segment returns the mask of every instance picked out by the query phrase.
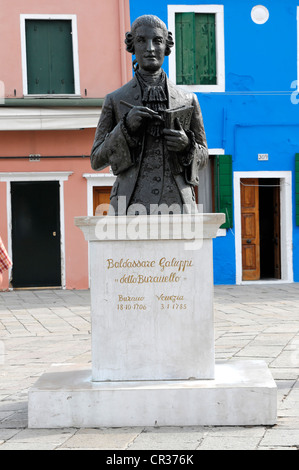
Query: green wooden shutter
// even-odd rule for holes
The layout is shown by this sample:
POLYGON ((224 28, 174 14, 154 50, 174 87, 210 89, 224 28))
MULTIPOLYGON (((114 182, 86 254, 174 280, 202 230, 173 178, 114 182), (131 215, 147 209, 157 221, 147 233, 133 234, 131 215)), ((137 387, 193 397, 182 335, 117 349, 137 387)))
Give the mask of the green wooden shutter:
POLYGON ((63 20, 59 20, 55 21, 50 21, 51 31, 51 87, 54 92, 60 94, 74 94, 74 81, 73 58, 72 35, 72 30, 71 21, 63 20))
POLYGON ((50 92, 49 59, 48 46, 48 32, 47 21, 42 21, 26 20, 26 42, 27 70, 28 92, 30 94, 44 94, 50 92))
POLYGON ((217 84, 216 63, 216 53, 215 30, 215 14, 195 14, 196 48, 196 83, 206 85, 217 84))
POLYGON ((299 154, 296 154, 295 157, 295 187, 296 195, 295 193, 296 201, 296 225, 299 226, 299 154))
POLYGON ((195 83, 195 13, 177 13, 175 16, 176 48, 176 76, 177 84, 190 85, 195 83))
POLYGON ((28 94, 74 94, 74 79, 73 58, 71 21, 67 20, 26 20, 26 43, 27 65, 28 94))
POLYGON ((215 19, 215 14, 210 14, 192 13, 176 13, 175 18, 176 48, 176 76, 177 84, 191 85, 198 84, 206 85, 211 84, 217 84, 216 60, 215 19))
POLYGON ((225 213, 226 217, 226 222, 220 228, 229 228, 233 227, 233 202, 232 179, 232 155, 219 155, 214 157, 214 194, 215 212, 225 213))

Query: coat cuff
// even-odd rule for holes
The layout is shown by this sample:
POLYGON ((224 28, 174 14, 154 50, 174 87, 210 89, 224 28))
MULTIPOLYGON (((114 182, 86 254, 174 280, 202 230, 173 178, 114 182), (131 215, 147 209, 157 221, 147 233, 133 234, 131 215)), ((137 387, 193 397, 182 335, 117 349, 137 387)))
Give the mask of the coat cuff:
POLYGON ((114 129, 111 134, 107 137, 106 142, 107 148, 106 153, 107 151, 108 161, 115 176, 125 171, 129 168, 134 165, 133 153, 133 149, 131 149, 121 128, 121 123, 119 123, 114 129))
POLYGON ((139 140, 139 139, 132 136, 127 129, 126 120, 127 113, 126 113, 121 120, 120 123, 121 130, 125 138, 127 143, 130 148, 135 148, 138 146, 139 140))

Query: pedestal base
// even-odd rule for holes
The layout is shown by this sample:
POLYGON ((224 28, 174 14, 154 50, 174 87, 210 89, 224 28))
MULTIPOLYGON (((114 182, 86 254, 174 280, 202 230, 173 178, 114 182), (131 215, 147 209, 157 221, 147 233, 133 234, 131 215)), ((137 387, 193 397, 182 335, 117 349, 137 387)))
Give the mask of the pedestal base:
POLYGON ((223 426, 234 425, 274 425, 276 421, 277 405, 277 392, 276 385, 268 368, 264 361, 238 361, 215 364, 215 380, 192 380, 117 382, 91 382, 91 371, 87 366, 72 365, 68 366, 53 366, 51 372, 43 375, 29 392, 29 428, 88 427, 168 426, 211 425, 223 426))

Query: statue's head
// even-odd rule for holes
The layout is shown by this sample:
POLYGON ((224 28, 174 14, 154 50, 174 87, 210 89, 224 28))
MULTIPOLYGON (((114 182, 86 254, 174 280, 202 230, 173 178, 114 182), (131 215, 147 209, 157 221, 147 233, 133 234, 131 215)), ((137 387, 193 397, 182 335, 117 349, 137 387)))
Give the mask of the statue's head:
POLYGON ((168 56, 171 52, 171 48, 173 44, 172 34, 168 31, 164 22, 154 15, 143 15, 135 20, 132 25, 131 31, 126 33, 126 37, 125 41, 128 52, 135 54, 137 62, 141 69, 152 71, 158 70, 162 66, 165 56, 168 56))

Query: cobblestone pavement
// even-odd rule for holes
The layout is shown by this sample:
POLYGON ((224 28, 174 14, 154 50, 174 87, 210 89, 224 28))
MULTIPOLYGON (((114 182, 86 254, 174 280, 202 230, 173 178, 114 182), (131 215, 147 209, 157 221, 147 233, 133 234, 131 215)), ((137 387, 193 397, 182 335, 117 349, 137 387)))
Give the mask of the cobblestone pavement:
POLYGON ((217 449, 240 450, 299 450, 299 284, 260 285, 242 286, 215 286, 215 314, 216 360, 247 359, 262 359, 266 361, 278 386, 278 420, 276 426, 238 427, 190 427, 69 429, 28 429, 27 416, 27 402, 28 390, 36 381, 39 376, 48 370, 53 363, 87 363, 91 361, 90 320, 90 291, 43 290, 0 292, 0 450, 55 450, 95 449, 116 450, 213 450, 217 449))

